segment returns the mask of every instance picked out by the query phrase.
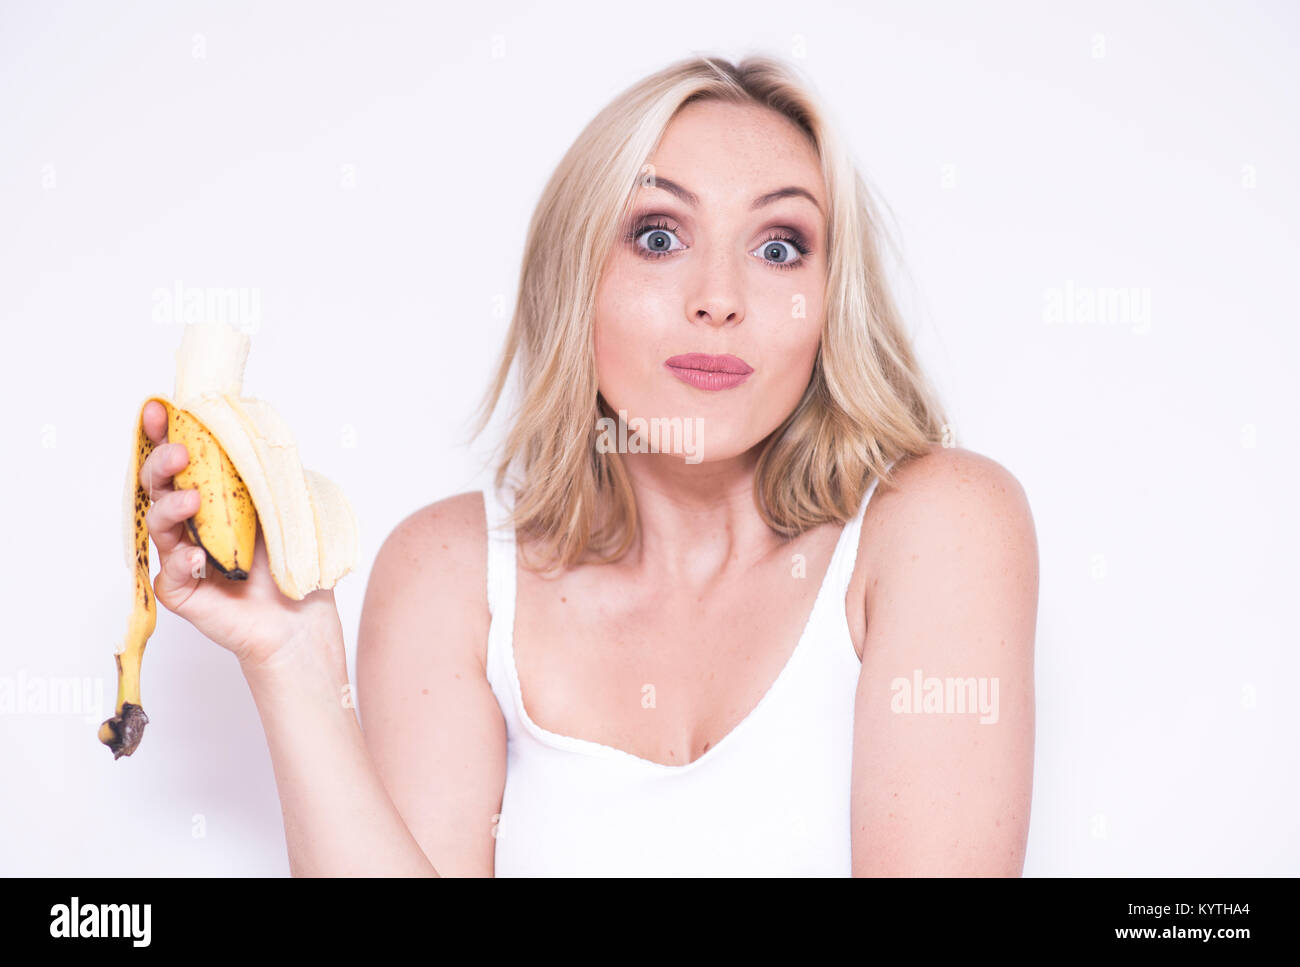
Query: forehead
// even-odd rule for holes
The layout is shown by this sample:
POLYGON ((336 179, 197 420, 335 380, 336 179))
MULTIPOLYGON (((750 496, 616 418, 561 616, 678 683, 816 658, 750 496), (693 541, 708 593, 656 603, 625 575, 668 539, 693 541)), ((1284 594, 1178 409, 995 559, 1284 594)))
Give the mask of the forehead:
POLYGON ((825 212, 825 191, 819 160, 810 139, 794 122, 774 110, 757 105, 704 101, 685 106, 669 123, 658 146, 649 159, 656 172, 683 185, 700 197, 701 204, 729 204, 739 201, 746 205, 758 194, 788 185, 798 185, 812 193, 825 212))

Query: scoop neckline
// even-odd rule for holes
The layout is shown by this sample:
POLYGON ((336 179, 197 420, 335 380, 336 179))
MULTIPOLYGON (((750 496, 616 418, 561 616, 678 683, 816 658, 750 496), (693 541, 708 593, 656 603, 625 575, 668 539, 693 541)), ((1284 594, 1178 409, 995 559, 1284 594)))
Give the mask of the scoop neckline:
MULTIPOLYGON (((514 649, 514 626, 517 583, 518 551, 512 532, 509 544, 513 572, 510 577, 510 626, 505 636, 505 664, 517 716, 531 735, 545 744, 563 751, 604 758, 669 774, 681 774, 691 771, 716 758, 719 750, 734 744, 734 736, 744 731, 779 691, 808 647, 809 632, 815 618, 824 607, 831 575, 844 555, 854 522, 859 521, 865 500, 857 513, 842 529, 814 600, 794 648, 776 676, 750 711, 717 742, 692 761, 678 765, 662 763, 601 742, 562 734, 541 726, 532 719, 524 705, 514 649)), ((838 621, 847 630, 847 617, 837 609, 838 621)))

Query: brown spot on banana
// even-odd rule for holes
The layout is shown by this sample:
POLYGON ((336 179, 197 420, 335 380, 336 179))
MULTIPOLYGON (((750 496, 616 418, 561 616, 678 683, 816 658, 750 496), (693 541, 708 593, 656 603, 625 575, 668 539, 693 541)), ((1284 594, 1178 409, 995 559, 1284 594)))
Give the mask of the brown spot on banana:
POLYGON ((185 522, 187 529, 195 543, 203 548, 212 562, 223 575, 234 580, 246 579, 255 546, 257 517, 250 493, 219 442, 199 420, 187 411, 166 403, 168 410, 168 440, 184 444, 189 454, 189 464, 173 478, 178 489, 197 488, 200 492, 200 505, 195 514, 185 522))
POLYGON ((156 625, 156 601, 152 593, 148 529, 145 517, 152 496, 139 479, 143 463, 155 446, 143 429, 143 406, 154 399, 166 408, 168 417, 168 441, 184 443, 189 455, 188 466, 174 476, 175 488, 200 490, 200 508, 184 523, 191 537, 217 569, 230 580, 246 580, 255 547, 257 514, 246 486, 215 437, 194 416, 163 397, 151 397, 142 404, 138 420, 132 467, 135 490, 134 537, 134 595, 123 649, 115 656, 118 675, 118 693, 114 716, 100 725, 97 738, 111 749, 115 759, 133 754, 149 721, 140 701, 140 670, 145 646, 156 625))
POLYGON ((145 507, 150 497, 139 478, 143 461, 154 448, 143 428, 143 405, 137 423, 137 440, 132 467, 137 512, 134 522, 135 551, 133 604, 123 649, 115 657, 118 676, 118 693, 114 716, 102 723, 97 736, 113 753, 115 759, 132 754, 139 743, 148 720, 141 707, 139 691, 140 671, 144 648, 156 624, 156 605, 150 581, 148 528, 140 508, 145 507))

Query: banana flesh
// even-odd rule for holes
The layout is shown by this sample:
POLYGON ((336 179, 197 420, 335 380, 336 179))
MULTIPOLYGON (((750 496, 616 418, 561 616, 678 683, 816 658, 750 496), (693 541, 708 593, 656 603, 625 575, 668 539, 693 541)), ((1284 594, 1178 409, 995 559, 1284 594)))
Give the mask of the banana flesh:
MULTIPOLYGON (((249 346, 248 336, 224 323, 188 323, 177 356, 175 401, 152 395, 168 412, 168 442, 183 442, 190 458, 186 468, 174 476, 174 487, 199 489, 200 507, 185 524, 191 540, 205 550, 208 560, 227 580, 245 580, 252 563, 257 530, 260 523, 273 579, 283 595, 298 601, 314 590, 330 588, 355 568, 359 554, 358 528, 350 504, 337 485, 321 474, 301 467, 295 438, 279 415, 264 401, 241 395, 243 372, 249 346)), ((145 516, 152 496, 140 479, 141 465, 155 446, 143 430, 143 403, 132 434, 132 448, 124 494, 124 540, 133 598, 126 636, 115 652, 119 683, 115 715, 100 726, 97 737, 119 758, 134 753, 148 720, 140 701, 140 669, 145 646, 156 626, 156 604, 150 579, 149 539, 145 516)))

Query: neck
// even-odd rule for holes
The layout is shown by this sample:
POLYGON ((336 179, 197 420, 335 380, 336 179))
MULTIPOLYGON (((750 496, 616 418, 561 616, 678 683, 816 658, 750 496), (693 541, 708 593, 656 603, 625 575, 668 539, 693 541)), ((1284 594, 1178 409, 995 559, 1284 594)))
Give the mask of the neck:
POLYGON ((736 568, 747 569, 786 543, 764 523, 754 503, 753 488, 760 446, 732 458, 689 465, 677 454, 626 454, 622 456, 636 501, 638 521, 637 535, 624 561, 628 565, 652 577, 686 586, 705 587, 736 568))

